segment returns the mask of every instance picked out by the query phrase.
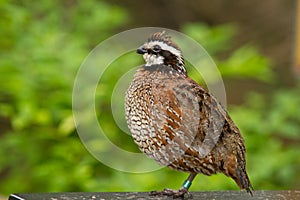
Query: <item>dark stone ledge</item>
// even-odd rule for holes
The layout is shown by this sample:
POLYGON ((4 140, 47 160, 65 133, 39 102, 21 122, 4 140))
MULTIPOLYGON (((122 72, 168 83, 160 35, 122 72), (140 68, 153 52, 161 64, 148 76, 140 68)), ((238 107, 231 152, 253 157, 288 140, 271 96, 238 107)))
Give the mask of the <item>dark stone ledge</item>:
MULTIPOLYGON (((73 193, 42 193, 20 194, 14 194, 10 195, 9 200, 119 200, 117 199, 133 200, 137 199, 138 200, 156 200, 173 199, 165 196, 149 196, 149 192, 85 192, 75 192, 73 193)), ((283 191, 270 191, 259 190, 254 192, 252 197, 244 191, 211 191, 195 192, 191 192, 193 199, 198 200, 208 200, 206 199, 215 200, 220 200, 218 199, 227 200, 241 200, 239 199, 248 200, 257 200, 255 199, 264 200, 300 200, 300 191, 283 190, 283 191)))

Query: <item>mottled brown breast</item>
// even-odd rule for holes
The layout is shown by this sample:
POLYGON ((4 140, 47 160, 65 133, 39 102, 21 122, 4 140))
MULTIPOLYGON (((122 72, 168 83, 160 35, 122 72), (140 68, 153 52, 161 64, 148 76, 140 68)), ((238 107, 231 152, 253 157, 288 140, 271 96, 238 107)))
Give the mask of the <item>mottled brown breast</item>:
POLYGON ((141 151, 161 164, 177 170, 207 174, 208 175, 216 173, 223 170, 224 164, 224 157, 232 153, 236 149, 235 144, 227 144, 229 138, 235 140, 240 138, 238 130, 231 130, 237 127, 231 127, 230 120, 226 112, 218 102, 203 88, 184 74, 178 72, 169 66, 163 65, 156 65, 154 66, 144 66, 138 70, 126 94, 126 119, 130 130, 134 139, 141 151), (225 142, 227 146, 223 144, 225 142))

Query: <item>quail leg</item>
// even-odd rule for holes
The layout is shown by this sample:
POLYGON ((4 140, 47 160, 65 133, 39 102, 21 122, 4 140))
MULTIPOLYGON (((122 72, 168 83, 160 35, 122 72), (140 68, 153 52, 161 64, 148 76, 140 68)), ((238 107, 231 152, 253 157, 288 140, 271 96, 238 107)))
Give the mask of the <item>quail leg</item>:
POLYGON ((173 198, 184 198, 185 196, 186 195, 188 199, 193 197, 192 196, 189 192, 188 189, 189 189, 191 185, 193 180, 197 174, 195 173, 191 173, 188 178, 189 179, 185 180, 182 186, 179 190, 174 190, 166 188, 164 190, 160 191, 153 191, 149 194, 152 196, 160 196, 164 195, 169 196, 173 196, 173 198))

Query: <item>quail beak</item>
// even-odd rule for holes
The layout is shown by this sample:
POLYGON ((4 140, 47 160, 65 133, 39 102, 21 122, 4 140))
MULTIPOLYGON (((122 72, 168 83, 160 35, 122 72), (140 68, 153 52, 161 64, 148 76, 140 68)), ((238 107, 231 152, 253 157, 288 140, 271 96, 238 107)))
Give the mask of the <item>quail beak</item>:
POLYGON ((147 53, 147 50, 142 46, 138 48, 136 52, 139 54, 143 54, 147 53))

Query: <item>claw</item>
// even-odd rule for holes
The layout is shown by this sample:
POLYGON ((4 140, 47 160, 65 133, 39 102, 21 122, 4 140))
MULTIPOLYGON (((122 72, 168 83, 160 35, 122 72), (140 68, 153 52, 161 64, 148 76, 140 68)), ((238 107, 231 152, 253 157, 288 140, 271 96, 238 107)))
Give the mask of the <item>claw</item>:
POLYGON ((188 198, 186 199, 191 199, 192 197, 191 193, 186 188, 182 187, 178 190, 174 190, 166 188, 164 190, 160 191, 154 191, 150 192, 150 196, 171 196, 175 199, 178 198, 185 199, 186 196, 188 198))

